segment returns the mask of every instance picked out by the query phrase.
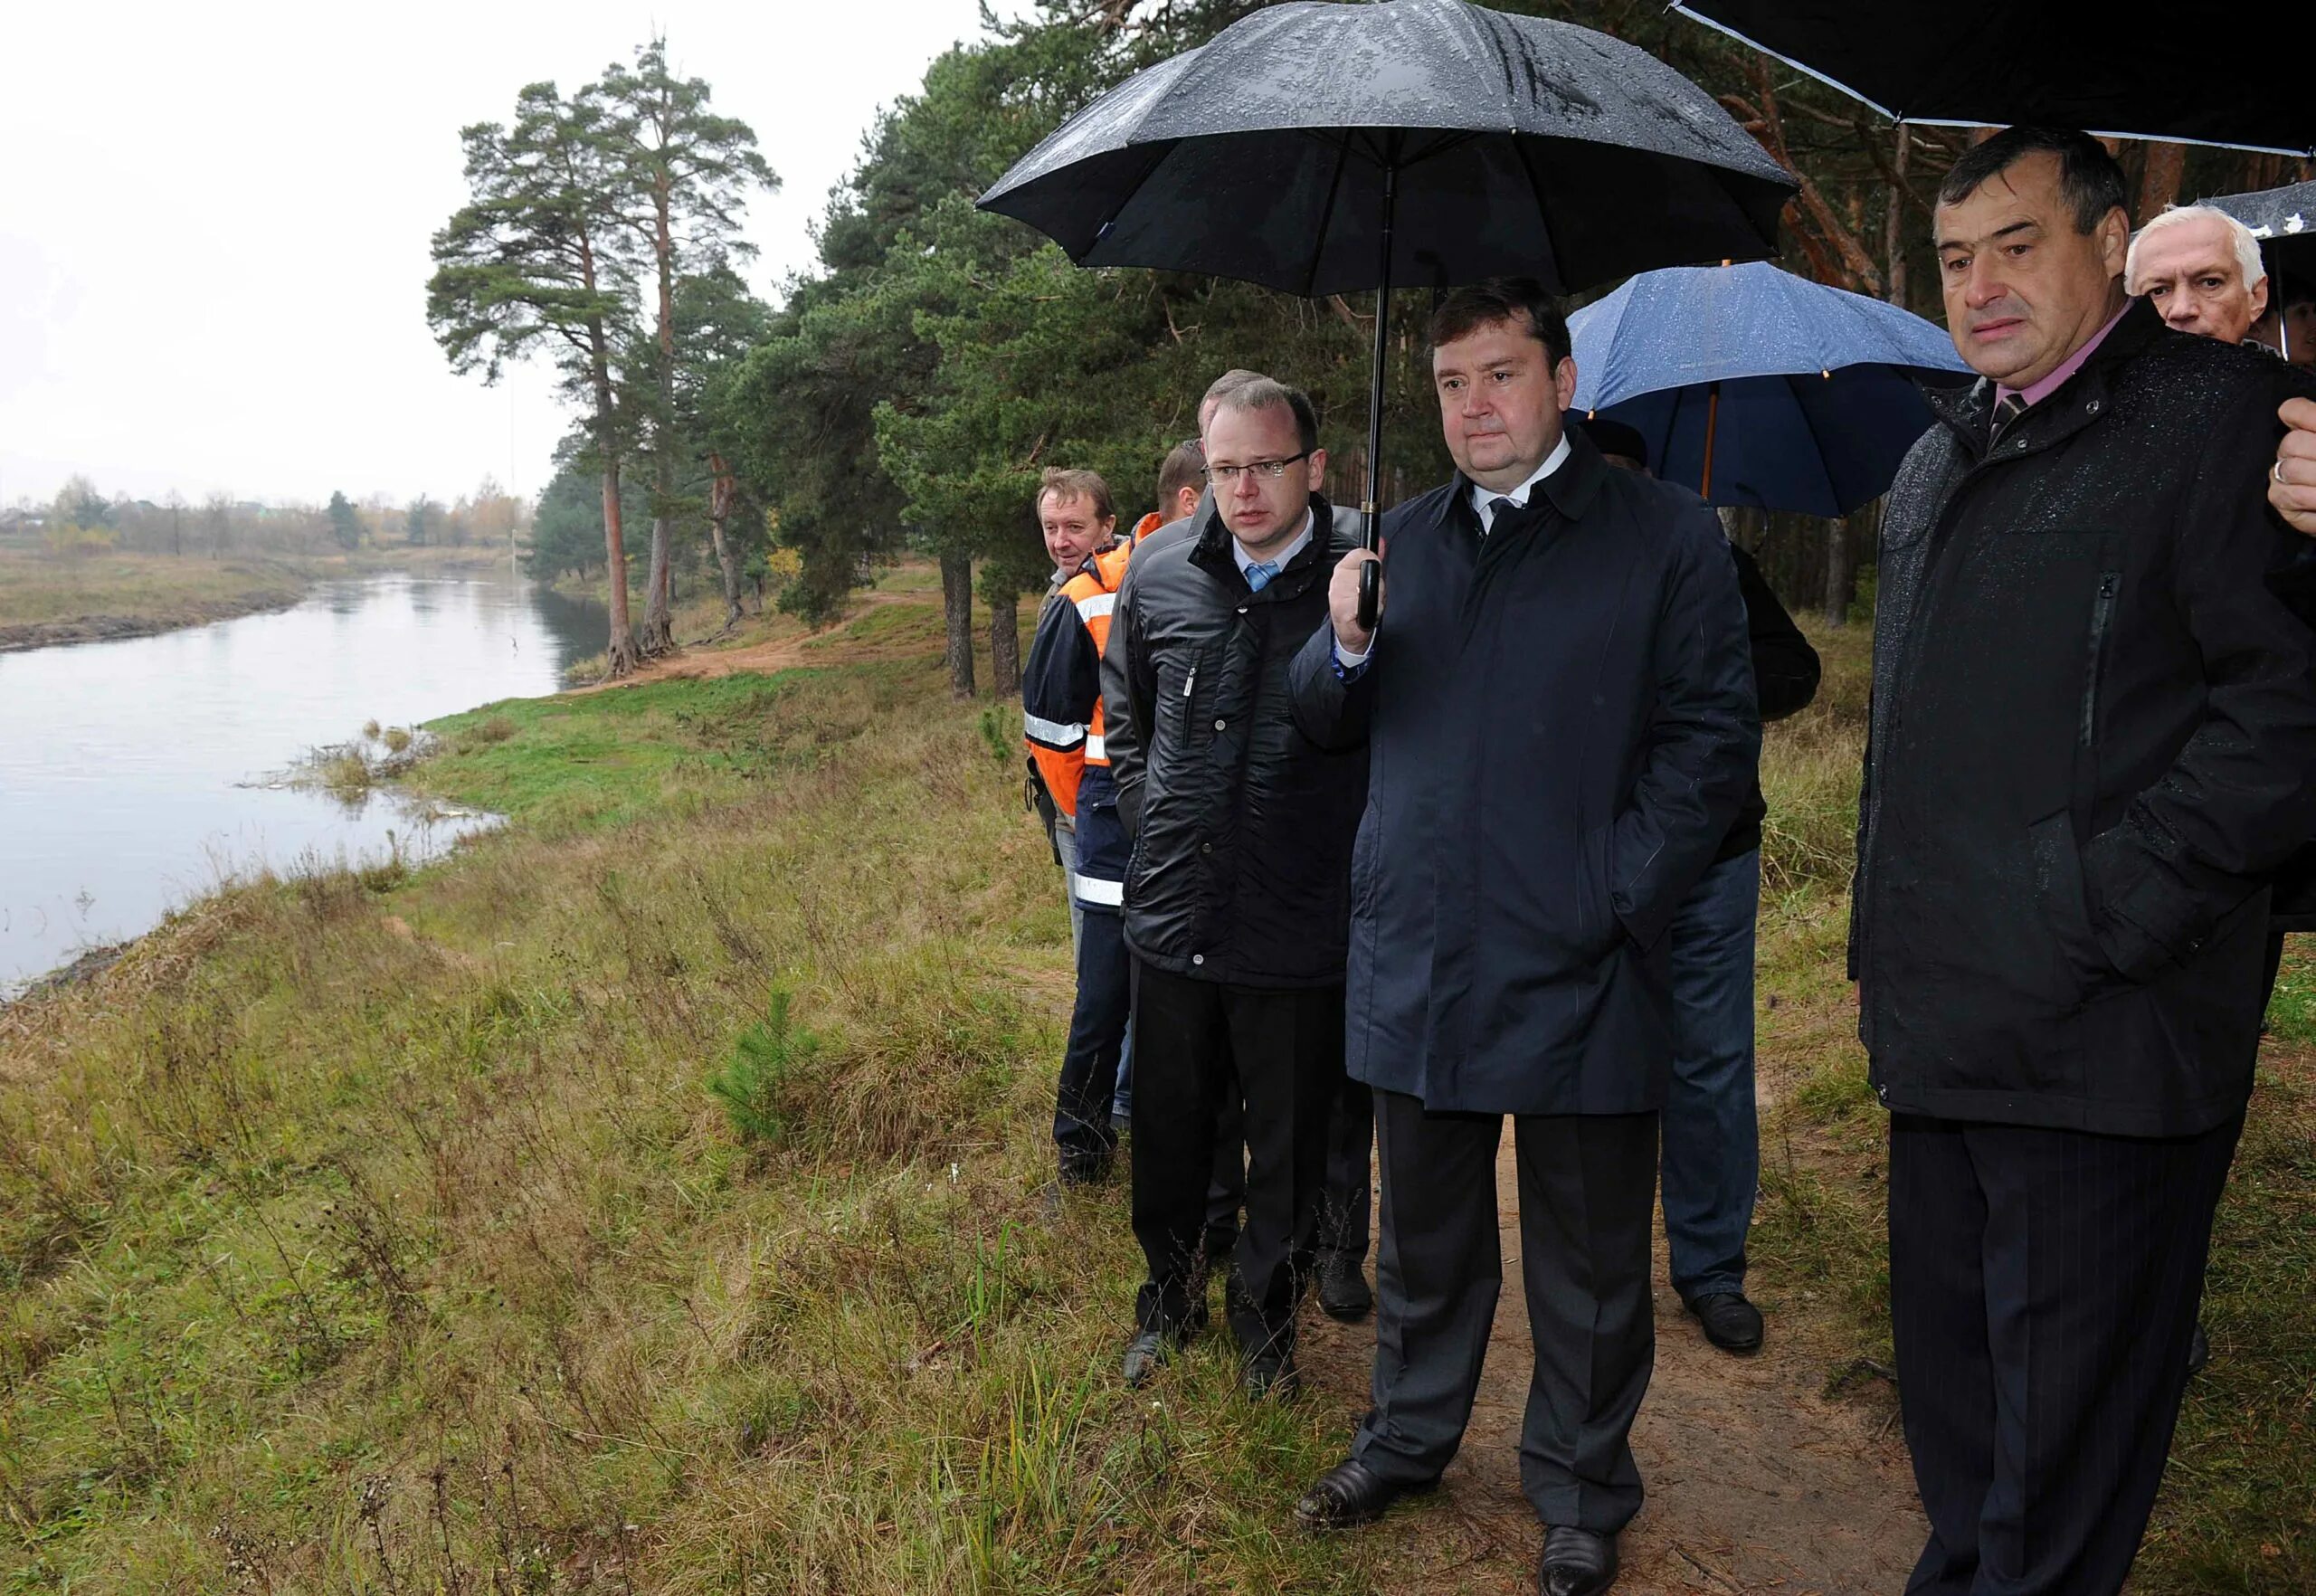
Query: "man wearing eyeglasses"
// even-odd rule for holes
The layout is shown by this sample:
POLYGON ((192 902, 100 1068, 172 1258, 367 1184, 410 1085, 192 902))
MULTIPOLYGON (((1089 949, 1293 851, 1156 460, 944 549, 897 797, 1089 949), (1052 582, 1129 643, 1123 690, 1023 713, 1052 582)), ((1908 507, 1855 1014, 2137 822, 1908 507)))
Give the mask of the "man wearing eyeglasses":
POLYGON ((1134 956, 1135 1088, 1131 1116, 1134 1226, 1148 1265, 1123 1372, 1130 1385, 1144 1383, 1204 1321, 1197 1263, 1220 1108, 1227 1093, 1241 1106, 1248 1157, 1245 1221, 1236 1250, 1241 1286, 1228 1308, 1250 1397, 1295 1392, 1294 1320, 1318 1235, 1330 1112, 1341 1070, 1350 848, 1366 786, 1363 752, 1324 753, 1294 729, 1288 704, 1287 665, 1327 614, 1329 576, 1340 556, 1330 508, 1316 493, 1325 465, 1309 399, 1265 377, 1221 394, 1203 442, 1216 508, 1184 534, 1144 544, 1121 593, 1103 666, 1106 746, 1133 847, 1124 890, 1126 938, 1134 956))

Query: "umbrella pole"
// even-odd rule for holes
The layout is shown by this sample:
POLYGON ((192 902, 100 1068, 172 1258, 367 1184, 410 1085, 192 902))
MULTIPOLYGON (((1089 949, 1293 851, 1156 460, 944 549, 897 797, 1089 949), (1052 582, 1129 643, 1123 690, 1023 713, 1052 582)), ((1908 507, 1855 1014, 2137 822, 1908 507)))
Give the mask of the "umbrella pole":
MULTIPOLYGON (((1396 195, 1396 166, 1388 163, 1384 166, 1381 254, 1371 376, 1371 413, 1369 422, 1365 486, 1362 505, 1362 546, 1371 552, 1380 548, 1380 470, 1388 349, 1387 345, 1396 195)), ((1362 631, 1373 631, 1380 602, 1381 565, 1370 561, 1361 571, 1358 617, 1362 631)))
POLYGON ((1716 379, 1709 387, 1707 417, 1700 489, 1700 496, 1710 502, 1721 384, 1716 379))

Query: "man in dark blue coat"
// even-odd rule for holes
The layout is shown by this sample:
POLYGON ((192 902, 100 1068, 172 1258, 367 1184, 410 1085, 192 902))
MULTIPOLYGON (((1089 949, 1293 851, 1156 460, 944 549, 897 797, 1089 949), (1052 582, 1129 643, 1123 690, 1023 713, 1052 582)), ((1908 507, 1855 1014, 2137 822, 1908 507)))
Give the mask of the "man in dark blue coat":
POLYGON ((1515 279, 1457 290, 1436 312, 1429 333, 1444 433, 1460 471, 1447 486, 1395 510, 1385 525, 1387 607, 1372 635, 1357 626, 1358 552, 1337 568, 1328 625, 1298 655, 1293 678, 1298 726, 1320 747, 1369 746, 1369 797, 1353 856, 1345 1043, 1351 1074, 1373 1087, 1382 1183, 1378 1335, 1371 1407, 1347 1460, 1317 1481, 1296 1511, 1315 1527, 1362 1522, 1437 1477, 1457 1450, 1470 1411, 1501 1282, 1495 1168, 1504 1115, 1514 1116, 1523 1261, 1535 1363, 1521 1449, 1523 1487, 1547 1528, 1540 1585, 1548 1596, 1590 1596, 1614 1582, 1616 1537, 1643 1496, 1627 1438, 1653 1366, 1649 1246, 1659 1124, 1671 1065, 1673 1022, 1667 927, 1729 831, 1749 789, 1760 738, 1744 608, 1725 540, 1712 511, 1685 489, 1613 469, 1561 422, 1576 379, 1564 318, 1538 284, 1515 279))

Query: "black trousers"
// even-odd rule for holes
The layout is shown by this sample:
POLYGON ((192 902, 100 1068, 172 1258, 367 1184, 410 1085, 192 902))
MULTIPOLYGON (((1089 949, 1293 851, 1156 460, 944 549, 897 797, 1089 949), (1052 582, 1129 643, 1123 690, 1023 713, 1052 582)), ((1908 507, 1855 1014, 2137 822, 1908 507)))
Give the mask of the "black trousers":
POLYGON ((1076 959, 1077 983, 1069 1033, 1058 1085, 1054 1132, 1060 1171, 1064 1178, 1096 1179, 1107 1168, 1116 1144, 1109 1115, 1128 1021, 1131 964, 1121 913, 1089 907, 1084 911, 1076 959))
MULTIPOLYGON (((1322 1256, 1340 1252, 1362 1260, 1370 1246, 1374 1121, 1371 1088, 1343 1072, 1339 1059, 1330 1116, 1317 1249, 1322 1256)), ((1210 1259, 1229 1252, 1236 1240, 1239 1211, 1244 1202, 1244 1135, 1235 1094, 1226 1094, 1220 1123, 1214 1179, 1210 1192, 1207 1247, 1210 1259)))
POLYGON ((1918 1596, 2113 1596, 2131 1565, 2157 1492, 2184 1389, 2212 1221, 2242 1126, 2241 1116, 2199 1136, 2141 1139, 1896 1115, 1891 1123, 1888 1199, 1893 1320, 1904 1430, 1932 1534, 1905 1591, 1918 1596))
POLYGON ((1243 1292, 1231 1302, 1232 1326, 1246 1354, 1291 1352, 1295 1311, 1313 1261, 1325 1162, 1327 1114, 1343 1056, 1343 989, 1258 990, 1188 979, 1135 961, 1134 1006, 1135 1078, 1132 1118, 1133 1223, 1149 1270, 1136 1306, 1142 1328, 1182 1328, 1190 1319, 1191 1288, 1207 1220, 1221 1103, 1228 1093, 1240 1101, 1246 1142, 1245 1221, 1235 1249, 1243 1292))
MULTIPOLYGON (((1658 1144, 1658 1115, 1514 1116, 1523 1278, 1534 1354, 1521 1443, 1523 1489, 1544 1524, 1616 1533, 1639 1510, 1644 1491, 1628 1438, 1654 1368, 1651 1242, 1658 1144)), ((1353 1446, 1353 1455, 1382 1478, 1411 1485, 1438 1477, 1457 1450, 1471 1411, 1502 1281, 1495 1164, 1504 1116, 1428 1113, 1416 1097, 1380 1089, 1372 1094, 1381 1176, 1379 1303, 1372 1403, 1353 1446)))

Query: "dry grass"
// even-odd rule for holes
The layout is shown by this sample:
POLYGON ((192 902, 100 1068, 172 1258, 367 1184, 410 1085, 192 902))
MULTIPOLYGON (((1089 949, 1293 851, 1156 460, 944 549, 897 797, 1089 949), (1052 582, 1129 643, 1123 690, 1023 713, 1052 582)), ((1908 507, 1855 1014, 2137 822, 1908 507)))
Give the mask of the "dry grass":
POLYGON ((0 1576, 13 1590, 507 1591, 1357 1591, 1372 1587, 1363 1550, 1296 1536, 1283 1508, 1347 1431, 1348 1411, 1248 1409, 1212 1344, 1138 1398, 1113 1378, 1136 1271, 1120 1190, 1099 1192, 1050 1225, 1037 1215, 1058 1018, 1017 994, 1067 967, 1067 918, 1014 779, 924 653, 765 682, 671 683, 540 707, 508 704, 446 728, 445 782, 534 763, 527 801, 563 816, 546 833, 521 823, 413 878, 257 883, 204 904, 95 983, 7 1013, 0 1028, 0 1576), (779 1139, 739 1135, 710 1086, 779 988, 819 1040, 778 1080, 779 1139), (574 758, 584 727, 670 750, 607 774, 626 795, 589 812, 576 797, 607 773, 574 758))
POLYGON ((223 562, 114 552, 76 560, 0 550, 0 638, 21 628, 23 632, 100 619, 142 624, 153 629, 198 623, 294 603, 306 590, 301 572, 279 561, 234 558, 223 562))

